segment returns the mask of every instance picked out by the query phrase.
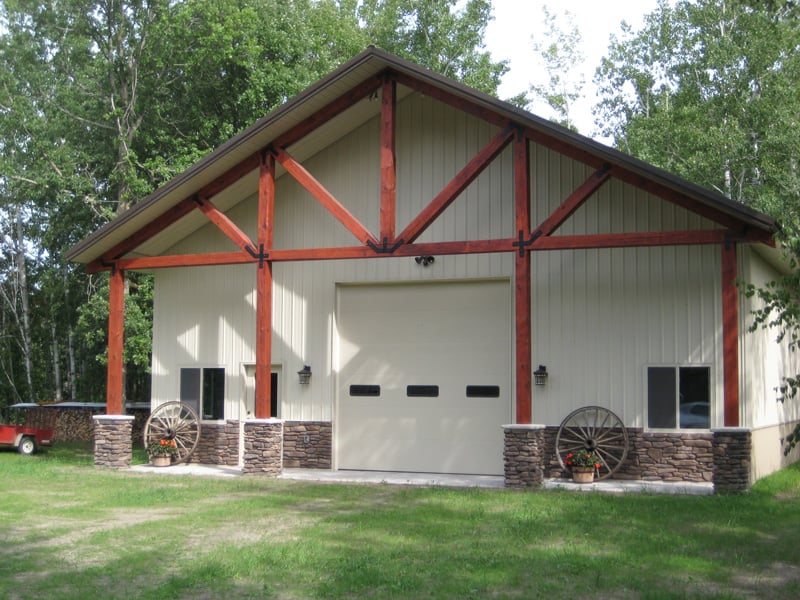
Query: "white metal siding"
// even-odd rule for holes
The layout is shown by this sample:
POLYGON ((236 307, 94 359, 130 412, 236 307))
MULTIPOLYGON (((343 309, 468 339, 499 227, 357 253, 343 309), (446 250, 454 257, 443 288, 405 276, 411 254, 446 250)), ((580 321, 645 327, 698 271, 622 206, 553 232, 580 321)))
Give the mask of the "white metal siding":
POLYGON ((255 294, 252 283, 255 277, 255 267, 251 265, 234 266, 160 270, 156 274, 156 293, 154 305, 152 384, 152 398, 155 403, 179 400, 179 376, 181 367, 224 367, 226 371, 226 418, 239 418, 239 399, 243 397, 241 363, 254 361, 255 294))
MULTIPOLYGON (((761 301, 755 296, 751 298, 743 298, 740 319, 742 355, 742 399, 746 409, 743 419, 742 426, 757 428, 793 422, 800 419, 800 403, 789 401, 782 404, 778 402, 776 388, 783 384, 783 377, 788 376, 794 377, 800 370, 800 355, 790 351, 786 341, 779 343, 776 340, 780 330, 760 328, 752 332, 747 331, 753 322, 752 310, 763 305, 761 301)), ((778 272, 752 250, 743 249, 741 255, 742 275, 747 282, 759 287, 779 278, 778 272)))
POLYGON ((712 407, 721 396, 722 370, 715 367, 721 354, 719 290, 720 270, 718 249, 714 247, 619 249, 551 252, 536 254, 533 261, 532 340, 533 365, 547 364, 549 377, 545 387, 534 387, 532 411, 535 423, 557 424, 574 408, 596 404, 610 408, 629 426, 644 426, 646 399, 645 368, 649 365, 704 364, 712 366, 712 407))
MULTIPOLYGON (((647 364, 712 364, 714 402, 721 402, 721 349, 720 260, 717 246, 540 252, 533 255, 532 364, 546 364, 551 374, 547 386, 533 391, 533 422, 556 424, 574 407, 597 402, 610 407, 630 425, 644 425, 644 369, 647 364)), ((287 374, 280 416, 293 420, 332 420, 334 407, 333 358, 336 283, 445 281, 513 276, 513 254, 437 256, 434 264, 423 269, 411 257, 275 264, 273 359, 287 374), (306 363, 314 370, 311 385, 301 387, 292 375, 306 363)), ((254 303, 255 266, 161 270, 156 273, 154 399, 175 399, 178 369, 185 363, 207 363, 228 368, 228 414, 236 417, 241 396, 241 363, 254 361, 254 303)), ((413 93, 398 106, 397 153, 398 233, 495 134, 498 129, 413 93)), ((303 163, 372 233, 377 234, 379 201, 378 122, 373 119, 303 163)), ((423 235, 420 241, 487 239, 514 236, 513 168, 508 148, 423 235)), ((555 234, 707 228, 709 222, 612 179, 555 234)), ((286 174, 277 180, 276 248, 356 246, 358 242, 286 174)), ((589 167, 533 144, 531 154, 533 223, 541 222, 593 172, 589 167)), ((168 253, 232 250, 232 244, 210 224, 174 246, 168 253)), ((227 212, 244 231, 255 238, 256 206, 254 187, 249 197, 227 212)))

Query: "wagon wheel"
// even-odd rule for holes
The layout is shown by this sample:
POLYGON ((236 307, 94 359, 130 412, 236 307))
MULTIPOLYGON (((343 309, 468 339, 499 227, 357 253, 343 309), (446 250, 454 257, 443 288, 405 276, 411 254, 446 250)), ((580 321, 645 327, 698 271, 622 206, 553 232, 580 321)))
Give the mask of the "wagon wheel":
POLYGON ((188 461, 199 441, 201 426, 197 413, 189 405, 179 402, 169 402, 159 406, 153 411, 145 424, 143 438, 145 449, 149 448, 152 443, 161 440, 174 440, 178 451, 172 458, 172 464, 188 461))
POLYGON ((556 454, 562 469, 569 470, 564 461, 567 454, 583 448, 598 455, 601 466, 597 474, 597 479, 605 479, 617 471, 625 461, 629 448, 628 432, 618 416, 606 408, 595 406, 586 406, 571 412, 561 423, 556 438, 556 454))

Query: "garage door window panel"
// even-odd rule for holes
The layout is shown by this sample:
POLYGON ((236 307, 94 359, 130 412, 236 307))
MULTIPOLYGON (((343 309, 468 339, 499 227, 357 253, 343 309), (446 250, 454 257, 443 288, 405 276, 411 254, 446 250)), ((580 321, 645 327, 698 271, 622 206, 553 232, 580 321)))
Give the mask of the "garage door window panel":
POLYGON ((406 394, 409 397, 432 397, 434 398, 439 397, 439 385, 407 385, 406 394))
POLYGON ((360 384, 350 385, 349 392, 351 397, 380 397, 381 393, 381 389, 380 385, 366 384, 368 385, 360 384))
POLYGON ((495 385, 468 385, 466 388, 466 397, 471 398, 500 398, 500 387, 495 385))

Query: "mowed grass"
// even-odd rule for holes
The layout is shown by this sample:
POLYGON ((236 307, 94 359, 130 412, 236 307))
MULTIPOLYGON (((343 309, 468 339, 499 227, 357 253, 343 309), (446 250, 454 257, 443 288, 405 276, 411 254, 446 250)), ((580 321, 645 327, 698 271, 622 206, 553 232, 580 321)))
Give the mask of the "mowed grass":
POLYGON ((90 448, 62 445, 31 457, 0 451, 0 598, 550 598, 800 598, 800 468, 794 466, 758 483, 750 493, 741 496, 683 497, 581 493, 314 484, 249 477, 225 479, 147 475, 93 468, 90 448))

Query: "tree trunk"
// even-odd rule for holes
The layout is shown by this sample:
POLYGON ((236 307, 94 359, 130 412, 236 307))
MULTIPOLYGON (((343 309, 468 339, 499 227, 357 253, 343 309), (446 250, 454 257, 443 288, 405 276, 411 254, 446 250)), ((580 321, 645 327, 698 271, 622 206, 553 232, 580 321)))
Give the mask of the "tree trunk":
POLYGON ((77 396, 76 392, 77 384, 76 357, 74 342, 74 332, 71 324, 68 327, 68 352, 69 370, 68 374, 69 382, 69 399, 73 402, 77 401, 77 396))
POLYGON ((54 383, 54 400, 57 402, 61 402, 62 398, 62 385, 60 365, 60 353, 56 327, 55 318, 51 316, 51 321, 50 325, 51 333, 53 367, 54 383))
POLYGON ((22 216, 19 207, 14 207, 14 248, 17 272, 17 283, 20 305, 22 313, 20 320, 21 345, 24 359, 28 401, 34 402, 34 393, 32 379, 32 356, 30 326, 30 310, 24 242, 24 234, 22 216))

